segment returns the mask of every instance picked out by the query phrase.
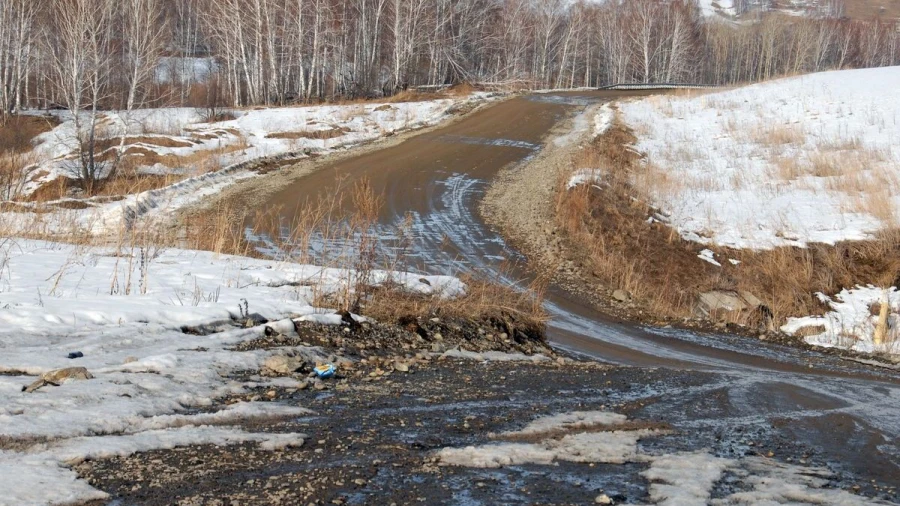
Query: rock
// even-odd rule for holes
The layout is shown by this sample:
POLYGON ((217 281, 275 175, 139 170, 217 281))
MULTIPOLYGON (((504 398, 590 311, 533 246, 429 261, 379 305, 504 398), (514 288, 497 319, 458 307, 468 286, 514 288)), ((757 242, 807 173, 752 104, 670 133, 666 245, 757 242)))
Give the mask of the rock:
POLYGON ((263 365, 262 370, 263 374, 278 376, 282 376, 291 375, 303 366, 303 360, 299 358, 282 355, 275 355, 266 359, 263 365))
POLYGON ((409 367, 407 364, 398 361, 393 364, 394 370, 401 372, 409 372, 409 367))
POLYGON ((594 502, 597 504, 606 505, 610 505, 612 504, 612 500, 608 495, 604 494, 600 494, 595 498, 594 502))
POLYGON ((319 391, 324 390, 328 387, 327 386, 324 382, 315 382, 313 386, 314 389, 319 391))
POLYGON ((718 290, 716 291, 711 291, 700 294, 696 309, 699 316, 706 317, 715 320, 730 319, 727 317, 742 313, 746 313, 755 311, 763 305, 759 299, 749 292, 743 291, 730 291, 718 290))
POLYGON ((93 376, 83 367, 70 367, 46 372, 41 374, 40 378, 28 386, 23 388, 23 391, 30 393, 44 386, 49 385, 58 386, 69 380, 84 380, 93 379, 93 376))
POLYGON ((632 295, 628 291, 620 289, 616 289, 612 294, 613 299, 619 302, 624 303, 630 302, 632 299, 632 295))
POLYGON ((129 356, 124 359, 123 363, 126 364, 136 362, 139 360, 135 357, 133 356, 129 356))
POLYGON ((362 486, 366 485, 367 481, 365 479, 359 478, 352 481, 358 486, 362 486))

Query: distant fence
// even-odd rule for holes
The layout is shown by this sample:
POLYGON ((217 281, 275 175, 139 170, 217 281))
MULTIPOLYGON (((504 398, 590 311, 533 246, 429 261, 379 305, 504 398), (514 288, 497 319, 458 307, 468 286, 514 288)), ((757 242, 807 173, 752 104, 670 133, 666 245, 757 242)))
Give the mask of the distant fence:
POLYGON ((716 85, 700 84, 678 83, 622 83, 601 87, 598 89, 605 90, 655 90, 678 89, 711 89, 720 87, 716 85))

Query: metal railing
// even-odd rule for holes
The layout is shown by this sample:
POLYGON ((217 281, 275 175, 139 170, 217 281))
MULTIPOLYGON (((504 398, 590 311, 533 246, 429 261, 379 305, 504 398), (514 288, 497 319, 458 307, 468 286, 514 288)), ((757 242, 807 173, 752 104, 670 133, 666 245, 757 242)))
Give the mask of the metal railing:
POLYGON ((653 90, 676 89, 705 89, 718 88, 718 85, 681 83, 620 83, 612 85, 600 87, 601 90, 653 90))

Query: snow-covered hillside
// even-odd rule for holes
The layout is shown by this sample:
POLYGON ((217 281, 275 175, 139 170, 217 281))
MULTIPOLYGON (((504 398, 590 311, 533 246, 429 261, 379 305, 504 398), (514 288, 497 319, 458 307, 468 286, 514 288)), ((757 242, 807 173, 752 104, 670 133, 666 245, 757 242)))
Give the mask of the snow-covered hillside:
MULTIPOLYGON (((785 15, 836 18, 842 17, 846 12, 839 3, 827 0, 698 0, 698 4, 703 14, 708 18, 731 21, 742 21, 751 19, 763 13, 780 13, 785 15)), ((864 3, 868 0, 860 0, 864 3)))
POLYGON ((832 243, 844 240, 865 239, 885 227, 896 225, 900 206, 900 102, 896 90, 900 88, 900 67, 828 72, 778 80, 731 90, 692 96, 665 96, 620 104, 621 121, 633 129, 638 139, 636 149, 646 155, 646 170, 636 181, 684 238, 704 243, 757 249, 814 242, 832 243))

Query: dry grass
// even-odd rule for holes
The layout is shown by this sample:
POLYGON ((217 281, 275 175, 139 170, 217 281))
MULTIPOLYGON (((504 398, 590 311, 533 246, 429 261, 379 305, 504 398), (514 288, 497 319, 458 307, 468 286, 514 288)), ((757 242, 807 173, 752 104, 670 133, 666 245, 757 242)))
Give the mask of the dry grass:
POLYGON ((316 139, 325 140, 340 137, 351 131, 348 127, 332 127, 334 128, 315 130, 291 131, 271 133, 265 137, 275 139, 286 139, 290 140, 303 139, 316 139))
POLYGON ((29 152, 33 147, 32 142, 36 136, 49 131, 59 124, 58 120, 51 116, 23 116, 15 115, 0 121, 0 155, 4 155, 29 152))
POLYGON ((266 255, 274 259, 341 269, 348 273, 344 288, 338 292, 316 293, 315 305, 353 311, 386 322, 398 323, 411 316, 428 315, 490 320, 509 329, 518 329, 529 335, 541 335, 546 318, 542 305, 546 277, 540 278, 523 291, 508 286, 500 278, 487 275, 461 276, 467 287, 466 296, 448 297, 440 293, 426 295, 409 292, 390 278, 384 283, 372 283, 375 270, 394 272, 406 270, 407 262, 403 238, 409 236, 405 225, 392 232, 402 243, 396 250, 382 251, 379 247, 377 221, 383 200, 364 180, 349 187, 340 182, 336 191, 299 204, 295 212, 287 213, 281 208, 270 208, 251 215, 228 207, 210 209, 189 219, 176 235, 182 245, 190 248, 237 255, 261 257, 260 245, 248 242, 247 228, 251 237, 265 237, 266 255), (290 222, 283 219, 286 214, 292 216, 290 222))
POLYGON ((761 124, 755 128, 750 130, 750 139, 754 142, 761 145, 769 147, 773 146, 792 145, 802 144, 806 139, 806 135, 799 125, 761 124))

